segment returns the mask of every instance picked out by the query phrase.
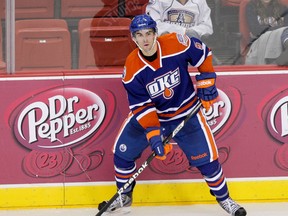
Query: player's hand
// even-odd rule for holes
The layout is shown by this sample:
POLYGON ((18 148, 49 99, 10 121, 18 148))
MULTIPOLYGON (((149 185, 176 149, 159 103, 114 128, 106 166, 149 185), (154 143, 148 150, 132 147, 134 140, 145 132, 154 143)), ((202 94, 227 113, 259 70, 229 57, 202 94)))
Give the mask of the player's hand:
POLYGON ((157 128, 157 129, 150 130, 147 134, 147 139, 150 143, 152 151, 154 151, 156 155, 156 158, 161 160, 165 160, 166 159, 166 155, 172 150, 172 145, 170 144, 166 144, 164 147, 163 143, 160 129, 157 128))
POLYGON ((197 95, 200 99, 203 107, 208 111, 213 103, 217 100, 218 94, 218 92, 215 84, 216 80, 216 73, 214 72, 204 72, 199 75, 196 75, 197 85, 196 83, 197 91, 197 95))

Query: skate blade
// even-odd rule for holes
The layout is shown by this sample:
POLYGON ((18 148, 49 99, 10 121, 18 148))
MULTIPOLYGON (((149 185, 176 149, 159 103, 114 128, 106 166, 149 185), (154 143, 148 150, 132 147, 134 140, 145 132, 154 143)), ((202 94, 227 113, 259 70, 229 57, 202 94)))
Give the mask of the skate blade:
POLYGON ((131 211, 131 207, 121 207, 123 208, 119 208, 113 211, 105 212, 102 214, 103 216, 108 215, 106 216, 112 215, 116 215, 114 216, 119 215, 126 215, 130 213, 131 211))

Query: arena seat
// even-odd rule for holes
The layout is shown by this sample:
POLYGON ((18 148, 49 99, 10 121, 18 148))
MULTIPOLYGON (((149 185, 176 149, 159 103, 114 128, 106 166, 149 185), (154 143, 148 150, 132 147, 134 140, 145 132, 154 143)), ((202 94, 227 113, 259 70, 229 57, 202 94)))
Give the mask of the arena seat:
MULTIPOLYGON (((54 0, 15 0, 15 18, 18 19, 31 19, 54 18, 54 0)), ((1 14, 1 19, 5 18, 5 0, 0 0, 1 14)))
POLYGON ((125 15, 123 16, 130 17, 135 17, 133 16, 145 13, 145 9, 149 1, 150 0, 136 0, 138 1, 132 0, 125 0, 125 15))
POLYGON ((284 5, 288 6, 288 0, 280 0, 280 2, 284 5))
POLYGON ((17 20, 15 23, 15 62, 16 66, 15 67, 16 71, 30 70, 48 70, 71 69, 71 42, 70 33, 67 24, 65 20, 57 19, 33 19, 31 20, 17 20))
POLYGON ((129 28, 131 21, 129 18, 121 17, 116 18, 104 18, 82 19, 79 22, 78 28, 79 38, 79 62, 78 67, 84 69, 82 68, 87 68, 109 66, 123 66, 126 58, 131 51, 136 47, 135 43, 132 41, 130 33, 129 28))
POLYGON ((0 0, 0 17, 1 19, 5 18, 5 0, 0 0))
POLYGON ((83 18, 102 17, 109 17, 118 16, 118 0, 66 0, 61 0, 61 17, 64 18, 83 18))
POLYGON ((234 6, 239 7, 242 0, 221 0, 222 5, 229 6, 234 6))

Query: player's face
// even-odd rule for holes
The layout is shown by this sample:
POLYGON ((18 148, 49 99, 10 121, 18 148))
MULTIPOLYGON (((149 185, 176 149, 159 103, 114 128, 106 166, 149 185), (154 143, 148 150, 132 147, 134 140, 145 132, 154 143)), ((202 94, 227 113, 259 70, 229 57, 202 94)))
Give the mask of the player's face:
POLYGON ((157 50, 157 46, 155 46, 156 34, 153 29, 144 29, 136 32, 134 36, 134 40, 145 56, 150 56, 154 54, 157 50))

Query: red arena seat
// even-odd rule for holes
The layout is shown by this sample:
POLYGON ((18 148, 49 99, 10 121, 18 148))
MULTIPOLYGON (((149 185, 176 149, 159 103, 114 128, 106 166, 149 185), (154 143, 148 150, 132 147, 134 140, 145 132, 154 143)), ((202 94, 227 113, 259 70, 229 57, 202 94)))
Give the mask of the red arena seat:
MULTIPOLYGON (((50 18, 54 18, 54 0, 15 0, 15 18, 18 19, 33 19, 50 18)), ((0 0, 0 7, 2 12, 1 14, 1 18, 5 18, 5 0, 0 0)))
POLYGON ((240 4, 242 0, 221 0, 222 4, 222 5, 229 6, 236 6, 236 7, 240 6, 240 4))
POLYGON ((287 5, 288 7, 288 0, 280 0, 280 1, 283 5, 287 5))
POLYGON ((81 18, 88 17, 86 18, 93 17, 105 17, 118 16, 118 0, 66 0, 61 0, 61 17, 64 18, 81 18))
POLYGON ((149 1, 150 0, 140 0, 136 1, 132 0, 125 0, 125 16, 133 16, 145 13, 145 9, 149 1))
POLYGON ((78 28, 79 36, 79 68, 83 68, 107 66, 123 66, 128 55, 136 46, 134 42, 132 41, 129 26, 131 22, 130 18, 119 17, 117 18, 102 18, 84 19, 80 20, 78 28))
POLYGON ((71 69, 71 42, 70 33, 67 24, 65 20, 57 19, 35 19, 31 20, 20 20, 16 21, 15 26, 15 44, 16 48, 15 59, 16 66, 15 67, 17 71, 30 70, 40 70, 71 69))

